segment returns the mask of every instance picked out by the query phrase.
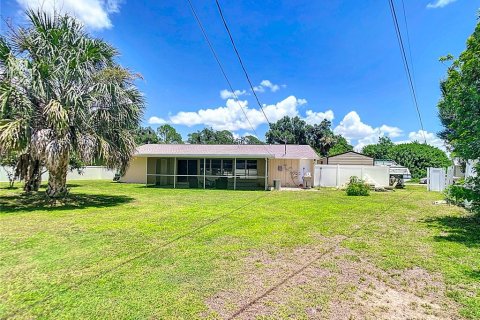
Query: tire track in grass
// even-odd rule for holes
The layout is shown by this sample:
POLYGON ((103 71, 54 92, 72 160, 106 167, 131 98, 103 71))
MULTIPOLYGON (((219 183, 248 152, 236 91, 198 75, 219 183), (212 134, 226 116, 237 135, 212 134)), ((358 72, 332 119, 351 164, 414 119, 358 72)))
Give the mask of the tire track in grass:
POLYGON ((98 279, 106 275, 114 272, 126 265, 155 252, 160 252, 182 239, 187 238, 229 216, 234 213, 239 211, 258 201, 267 197, 272 193, 268 192, 237 207, 232 210, 220 215, 213 219, 187 232, 181 234, 173 238, 159 246, 142 252, 119 263, 107 269, 101 271, 89 277, 83 279, 55 292, 55 294, 51 294, 26 306, 17 309, 6 315, 1 319, 6 319, 18 316, 24 313, 29 309, 45 303, 51 300, 59 294, 65 293, 93 280, 98 279))
MULTIPOLYGON (((287 276, 281 280, 276 283, 268 289, 248 302, 244 304, 228 318, 229 320, 237 318, 261 300, 268 296, 275 291, 285 284, 293 278, 303 273, 307 269, 322 258, 335 251, 340 244, 346 240, 350 240, 360 231, 365 229, 365 227, 373 222, 399 203, 405 200, 411 196, 415 191, 410 191, 409 193, 381 210, 379 214, 375 216, 363 223, 362 227, 357 228, 348 234, 346 236, 340 243, 334 244, 329 247, 324 251, 315 256, 315 257, 292 272, 287 276)), ((359 206, 355 206, 350 209, 354 209, 359 206)))

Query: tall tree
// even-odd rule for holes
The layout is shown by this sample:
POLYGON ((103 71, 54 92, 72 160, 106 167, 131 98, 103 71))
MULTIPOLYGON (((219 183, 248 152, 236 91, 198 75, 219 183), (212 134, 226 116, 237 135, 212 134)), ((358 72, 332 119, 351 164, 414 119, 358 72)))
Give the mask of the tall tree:
POLYGON ((339 139, 333 132, 331 129, 331 122, 325 119, 319 124, 309 125, 306 126, 308 144, 314 148, 320 156, 327 156, 330 149, 338 143, 339 139))
POLYGON ((0 38, 0 154, 20 153, 19 170, 26 181, 26 190, 38 189, 39 173, 43 164, 49 171, 47 195, 51 197, 61 197, 66 191, 66 176, 71 155, 87 164, 96 158, 110 168, 116 168, 124 172, 135 149, 134 132, 138 127, 143 113, 144 104, 143 97, 134 84, 137 75, 122 67, 116 62, 117 50, 103 40, 89 36, 80 23, 68 15, 51 15, 38 11, 27 11, 28 25, 0 38))
POLYGON ((267 143, 272 144, 308 144, 308 137, 306 127, 306 122, 297 116, 292 118, 287 115, 276 122, 271 124, 269 129, 266 134, 266 139, 267 143))
POLYGON ((217 131, 212 128, 205 128, 193 133, 188 134, 188 138, 187 142, 191 144, 235 144, 235 139, 232 133, 227 130, 217 131))
POLYGON ((182 136, 177 132, 175 128, 168 124, 165 124, 157 128, 158 143, 167 144, 181 144, 183 143, 182 136))
POLYGON ((135 130, 135 137, 134 137, 136 145, 150 144, 154 144, 159 143, 159 139, 155 131, 155 130, 150 127, 140 127, 135 130))
POLYGON ((362 153, 375 159, 388 159, 391 151, 394 146, 394 144, 389 137, 380 137, 378 143, 365 146, 362 151, 362 153))
MULTIPOLYGON (((480 21, 476 27, 472 35, 467 39, 466 50, 461 53, 458 59, 454 59, 451 55, 441 58, 442 62, 452 61, 447 71, 447 78, 441 82, 441 88, 442 98, 438 104, 439 114, 444 130, 439 134, 448 144, 453 154, 458 157, 468 160, 480 159, 480 50, 480 21)), ((470 195, 467 200, 471 201, 473 209, 480 213, 480 161, 476 167, 477 176, 469 179, 466 183, 470 195)))
POLYGON ((451 55, 441 58, 441 61, 453 60, 453 61, 447 72, 447 78, 441 82, 441 88, 442 98, 438 104, 439 116, 444 128, 440 135, 449 145, 454 154, 465 159, 480 159, 480 85, 480 23, 478 23, 473 34, 468 38, 466 50, 462 53, 458 59, 454 60, 451 55))
POLYGON ((247 135, 236 139, 235 142, 236 144, 240 144, 255 145, 264 144, 264 142, 260 140, 255 136, 251 135, 247 135))
POLYGON ((426 177, 428 167, 449 167, 452 163, 443 151, 435 147, 425 144, 417 142, 413 142, 411 143, 407 143, 395 145, 390 151, 388 157, 397 163, 410 169, 413 178, 419 178, 426 177))
POLYGON ((349 144, 347 140, 342 136, 340 135, 336 135, 335 138, 335 142, 332 148, 330 148, 328 152, 328 156, 333 156, 339 154, 344 153, 348 151, 352 151, 353 150, 353 146, 349 144))
POLYGON ((334 134, 331 128, 331 122, 325 119, 321 123, 312 125, 308 124, 303 120, 298 117, 290 117, 286 116, 275 123, 272 123, 266 134, 266 142, 272 144, 281 144, 285 143, 292 144, 309 144, 320 156, 327 156, 332 148, 336 149, 338 153, 353 149, 342 136, 338 136, 334 134))

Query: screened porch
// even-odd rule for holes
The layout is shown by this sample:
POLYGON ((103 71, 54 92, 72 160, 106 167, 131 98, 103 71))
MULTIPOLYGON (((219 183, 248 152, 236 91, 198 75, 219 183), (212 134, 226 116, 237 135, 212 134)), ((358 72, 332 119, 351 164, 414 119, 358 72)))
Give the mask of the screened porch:
POLYGON ((267 159, 219 158, 197 158, 163 157, 149 157, 147 160, 147 185, 168 188, 220 189, 241 190, 255 190, 266 189, 267 183, 267 159))

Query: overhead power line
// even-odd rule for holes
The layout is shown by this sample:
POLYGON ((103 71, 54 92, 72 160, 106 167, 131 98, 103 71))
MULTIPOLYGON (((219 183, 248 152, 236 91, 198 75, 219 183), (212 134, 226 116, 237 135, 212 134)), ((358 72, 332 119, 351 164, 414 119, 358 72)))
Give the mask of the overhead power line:
MULTIPOLYGON (((246 120, 256 136, 259 137, 259 136, 254 127, 250 121, 246 112, 240 102, 237 94, 236 94, 223 66, 213 46, 199 17, 191 1, 192 0, 187 0, 189 4, 190 8, 199 27, 200 28, 204 38, 210 49, 220 69, 223 76, 226 81, 229 88, 233 96, 235 101, 236 101, 245 117, 246 120)), ((271 152, 267 149, 268 153, 271 154, 271 152)))
POLYGON ((402 10, 404 19, 406 34, 406 36, 408 48, 409 57, 412 71, 413 81, 414 85, 416 85, 415 72, 415 70, 412 56, 412 52, 410 42, 409 30, 408 25, 406 11, 405 7, 404 0, 402 0, 402 10))
POLYGON ((255 97, 256 101, 269 125, 271 128, 271 123, 268 118, 265 112, 252 83, 240 55, 233 38, 225 18, 219 2, 218 0, 215 0, 219 12, 222 20, 231 42, 237 57, 251 89, 255 97))
POLYGON ((395 8, 394 2, 393 0, 389 0, 390 9, 395 29, 397 38, 399 45, 401 53, 402 59, 409 84, 413 99, 415 107, 417 112, 424 141, 426 144, 426 139, 425 132, 421 115, 417 98, 415 87, 409 65, 404 45, 401 33, 399 26, 395 8))

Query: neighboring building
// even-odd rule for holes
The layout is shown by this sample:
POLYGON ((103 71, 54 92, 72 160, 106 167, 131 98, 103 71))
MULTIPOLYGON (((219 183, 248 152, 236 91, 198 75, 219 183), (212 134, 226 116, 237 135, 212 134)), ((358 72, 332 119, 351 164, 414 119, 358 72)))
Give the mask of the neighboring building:
POLYGON ((333 156, 325 157, 319 160, 319 164, 330 165, 353 165, 374 166, 374 158, 365 155, 354 151, 349 151, 339 154, 333 156))
POLYGON ((319 157, 309 145, 207 145, 185 144, 148 144, 138 147, 129 167, 124 176, 120 178, 121 182, 146 184, 172 188, 204 188, 227 189, 266 189, 273 186, 273 180, 281 180, 281 186, 296 187, 303 183, 303 176, 308 172, 314 174, 314 166, 319 157))

